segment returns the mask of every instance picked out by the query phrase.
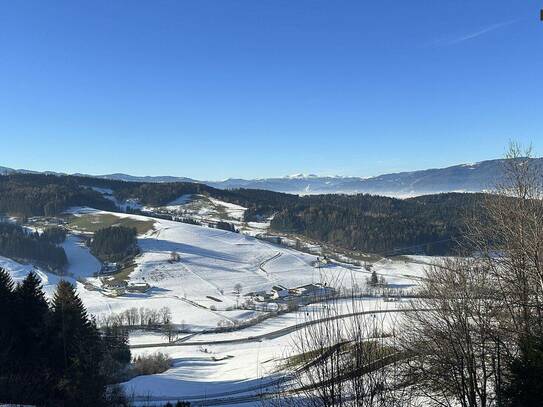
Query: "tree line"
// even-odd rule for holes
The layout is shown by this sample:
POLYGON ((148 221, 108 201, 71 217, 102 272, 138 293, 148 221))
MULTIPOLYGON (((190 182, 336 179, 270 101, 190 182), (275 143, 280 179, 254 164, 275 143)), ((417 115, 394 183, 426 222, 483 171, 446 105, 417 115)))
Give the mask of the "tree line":
POLYGON ((65 231, 55 228, 46 229, 43 233, 31 232, 16 224, 3 222, 0 222, 0 255, 18 260, 34 261, 44 265, 54 270, 61 270, 67 265, 67 258, 63 248, 56 245, 65 239, 65 231))
POLYGON ((141 326, 154 327, 158 327, 167 325, 171 323, 171 311, 169 307, 163 307, 159 309, 152 309, 145 307, 136 308, 136 306, 118 313, 112 313, 103 315, 97 319, 97 324, 101 327, 111 327, 120 326, 132 328, 141 326))
POLYGON ((0 403, 48 406, 105 406, 122 405, 122 393, 106 386, 118 381, 131 358, 126 334, 113 328, 100 332, 86 311, 73 286, 64 280, 59 283, 50 303, 46 299, 39 279, 35 273, 31 273, 19 284, 15 285, 7 271, 0 268, 0 403))

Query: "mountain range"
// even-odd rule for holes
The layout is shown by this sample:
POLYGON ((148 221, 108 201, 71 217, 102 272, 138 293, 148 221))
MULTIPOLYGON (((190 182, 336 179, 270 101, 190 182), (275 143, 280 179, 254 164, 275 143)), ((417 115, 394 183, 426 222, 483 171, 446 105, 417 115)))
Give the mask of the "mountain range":
MULTIPOLYGON (((462 164, 448 167, 386 174, 368 178, 358 177, 326 176, 296 174, 291 176, 274 178, 252 179, 229 179, 221 181, 202 181, 184 177, 166 176, 134 176, 121 173, 102 175, 73 174, 75 175, 135 182, 197 182, 221 189, 233 189, 238 188, 259 189, 296 194, 321 194, 342 193, 346 194, 367 193, 379 195, 398 197, 406 197, 445 192, 479 192, 493 189, 502 177, 505 160, 501 159, 483 161, 471 164, 462 164)), ((0 167, 0 174, 23 173, 35 173, 35 171, 23 170, 17 170, 5 167, 0 167)), ((543 168, 543 158, 532 158, 534 164, 543 168)), ((52 172, 45 172, 49 174, 60 174, 52 172)))

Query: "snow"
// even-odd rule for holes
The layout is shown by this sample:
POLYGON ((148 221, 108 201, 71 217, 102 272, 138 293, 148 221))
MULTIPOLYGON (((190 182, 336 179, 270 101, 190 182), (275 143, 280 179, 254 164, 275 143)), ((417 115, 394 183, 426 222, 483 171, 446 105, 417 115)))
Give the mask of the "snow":
MULTIPOLYGON (((137 215, 100 211, 88 208, 74 208, 71 212, 75 214, 105 214, 154 222, 154 228, 145 234, 137 236, 141 253, 136 259, 136 267, 129 277, 131 282, 144 281, 153 287, 146 293, 128 294, 113 298, 105 296, 100 292, 87 290, 75 278, 93 280, 92 276, 100 267, 100 263, 89 251, 78 236, 70 235, 63 244, 69 262, 67 279, 77 286, 77 290, 89 313, 98 317, 134 308, 144 307, 157 310, 165 306, 172 310, 172 323, 197 333, 214 328, 226 321, 236 322, 247 321, 262 313, 254 311, 236 309, 236 305, 244 301, 243 294, 253 291, 270 290, 273 285, 282 285, 291 288, 314 282, 324 281, 337 288, 349 289, 355 284, 363 286, 371 272, 361 267, 332 262, 317 269, 313 266, 317 257, 287 247, 279 246, 242 234, 137 215), (234 294, 234 286, 242 284, 242 296, 234 294), (180 257, 179 262, 171 262, 171 254, 174 250, 180 257)), ((252 326, 233 332, 196 334, 186 338, 185 346, 133 349, 134 356, 159 351, 169 354, 174 360, 174 366, 162 374, 137 377, 124 384, 130 394, 183 398, 217 394, 224 392, 247 392, 276 378, 277 363, 295 351, 293 344, 302 331, 281 334, 270 339, 254 340, 255 336, 268 334, 294 326, 307 319, 307 313, 318 312, 327 304, 313 304, 295 312, 274 317, 252 326), (205 345, 201 343, 234 339, 237 343, 205 345)), ((373 264, 372 270, 385 277, 388 283, 404 287, 416 285, 424 273, 425 268, 436 259, 423 256, 412 256, 394 260, 383 259, 373 264)), ((7 268, 16 281, 21 281, 34 267, 0 257, 0 267, 7 268)), ((135 345, 165 342, 161 333, 140 331, 131 335, 130 344, 135 345)), ((357 310, 391 309, 400 305, 376 299, 357 299, 357 310)), ((36 269, 49 299, 61 277, 36 269)), ((350 299, 337 302, 339 315, 352 312, 350 299)), ((231 214, 240 213, 241 208, 234 205, 228 208, 231 214)), ((386 325, 390 326, 394 314, 386 314, 386 325)), ((345 326, 349 326, 350 318, 345 318, 345 326)))
POLYGON ((202 195, 185 194, 164 206, 154 208, 145 206, 144 210, 152 211, 165 212, 175 214, 180 214, 204 221, 209 221, 216 222, 221 220, 232 221, 236 221, 240 222, 243 218, 246 208, 241 206, 202 195))
MULTIPOLYGON (((161 374, 137 377, 124 384, 129 393, 154 397, 178 397, 182 399, 223 397, 220 393, 231 392, 253 394, 266 387, 274 389, 270 384, 275 379, 279 377, 278 368, 284 359, 297 353, 295 343, 307 333, 304 329, 273 338, 254 341, 238 342, 234 344, 200 344, 204 342, 245 338, 272 332, 310 320, 314 317, 307 317, 307 313, 316 312, 317 318, 324 305, 312 305, 299 312, 285 315, 239 332, 199 335, 188 340, 184 346, 132 350, 139 355, 154 353, 158 351, 169 355, 174 361, 172 368, 161 374)), ((349 300, 340 300, 335 307, 339 315, 355 311, 394 310, 400 305, 396 303, 384 303, 380 300, 355 300, 354 308, 349 300)), ((393 325, 398 314, 381 314, 377 319, 372 315, 364 316, 370 323, 376 320, 386 328, 393 325)), ((344 326, 348 327, 353 320, 345 317, 344 326)), ((133 339, 141 343, 140 338, 133 339)))
POLYGON ((172 368, 161 374, 136 377, 123 385, 129 394, 169 397, 177 397, 184 399, 200 396, 203 398, 207 395, 211 397, 219 393, 237 391, 243 393, 252 388, 257 388, 277 376, 273 372, 275 365, 273 361, 281 359, 286 356, 285 350, 289 347, 290 337, 283 337, 271 341, 257 342, 238 344, 234 347, 221 345, 202 347, 198 346, 178 348, 159 348, 158 351, 168 353, 174 362, 172 368))
MULTIPOLYGON (((226 231, 161 220, 155 224, 156 231, 152 236, 141 238, 138 242, 143 253, 137 260, 138 266, 131 277, 161 288, 174 295, 187 298, 207 307, 214 305, 219 309, 234 305, 238 298, 233 293, 235 285, 242 284, 243 292, 264 290, 269 291, 273 285, 279 283, 291 287, 307 284, 314 280, 314 271, 313 264, 315 257, 289 249, 274 246, 251 237, 226 231), (179 253, 181 260, 176 263, 168 262, 172 251, 179 253), (263 262, 271 258, 264 269, 259 268, 263 262), (218 298, 223 303, 218 303, 207 297, 218 298)), ((339 266, 330 268, 329 274, 345 274, 347 270, 339 266)))
POLYGON ((182 205, 187 203, 191 201, 192 197, 192 195, 190 194, 186 194, 182 195, 175 200, 168 204, 171 205, 182 205))
POLYGON ((0 268, 3 268, 9 272, 15 283, 19 283, 32 271, 36 272, 42 283, 44 291, 46 294, 47 298, 52 298, 54 292, 57 284, 60 282, 61 278, 53 274, 45 272, 29 264, 21 264, 10 259, 0 256, 0 268))
POLYGON ((66 240, 62 245, 66 253, 68 260, 68 274, 76 278, 80 277, 85 278, 91 277, 101 269, 101 264, 99 260, 91 254, 89 250, 85 245, 82 239, 74 235, 68 235, 66 240))
MULTIPOLYGON (((114 298, 106 298, 99 292, 82 290, 81 296, 91 313, 98 315, 123 311, 129 308, 143 306, 156 309, 166 306, 171 307, 173 322, 195 330, 214 328, 220 323, 226 321, 243 321, 252 318, 255 314, 229 310, 244 301, 243 294, 256 291, 269 291, 273 285, 280 284, 290 288, 324 280, 334 287, 348 289, 354 285, 363 286, 370 273, 362 268, 332 263, 318 269, 313 268, 316 256, 273 244, 242 234, 138 215, 105 212, 84 208, 79 208, 72 211, 76 214, 82 213, 107 214, 139 220, 152 220, 156 223, 153 230, 139 237, 138 242, 142 252, 136 259, 137 266, 130 276, 130 281, 145 281, 153 287, 149 292, 142 294, 129 294, 114 298), (170 262, 171 251, 180 254, 180 262, 170 262), (235 295, 233 288, 238 284, 242 284, 242 296, 235 295)), ((383 260, 373 265, 376 272, 386 278, 388 283, 411 287, 422 275, 426 266, 418 258, 414 262, 383 260)), ((74 259, 82 262, 81 270, 87 270, 74 275, 88 275, 96 266, 94 258, 83 248, 79 248, 80 257, 74 259)), ((79 247, 77 241, 70 241, 68 248, 74 251, 79 247)))
POLYGON ((212 198, 208 199, 216 206, 221 208, 226 211, 228 217, 241 221, 246 210, 246 208, 242 206, 222 201, 212 198))
MULTIPOLYGON (((337 288, 349 289, 355 284, 362 287, 370 273, 363 268, 332 263, 318 269, 314 268, 315 256, 273 244, 242 234, 137 215, 105 212, 86 208, 76 208, 73 213, 111 214, 120 217, 130 217, 137 220, 154 220, 155 228, 137 239, 142 253, 136 259, 137 266, 129 277, 131 282, 147 282, 153 288, 146 293, 128 294, 113 298, 107 297, 97 291, 88 291, 78 282, 78 291, 90 314, 100 316, 114 312, 120 312, 133 307, 145 307, 159 310, 166 305, 172 312, 172 322, 188 329, 200 330, 213 328, 226 321, 245 321, 253 318, 257 313, 231 310, 245 300, 243 294, 256 291, 270 291, 273 285, 281 285, 291 288, 315 282, 324 281, 337 288), (171 251, 177 252, 180 256, 180 262, 170 262, 171 251), (242 287, 241 297, 234 293, 234 288, 239 283, 242 287)), ((373 269, 385 277, 388 283, 403 286, 412 286, 422 277, 426 266, 423 256, 410 261, 382 260, 374 264, 373 269)), ((69 266, 68 273, 75 278, 91 278, 94 272, 98 271, 100 264, 76 236, 70 235, 63 245, 68 256, 69 266)), ((55 284, 59 277, 42 272, 45 281, 55 284)), ((17 273, 24 276, 32 267, 17 266, 17 273)))
POLYGON ((143 209, 143 207, 138 201, 134 199, 130 199, 123 201, 119 201, 114 195, 113 190, 108 188, 90 187, 93 190, 103 195, 103 197, 115 203, 115 204, 120 210, 125 211, 128 209, 143 209))

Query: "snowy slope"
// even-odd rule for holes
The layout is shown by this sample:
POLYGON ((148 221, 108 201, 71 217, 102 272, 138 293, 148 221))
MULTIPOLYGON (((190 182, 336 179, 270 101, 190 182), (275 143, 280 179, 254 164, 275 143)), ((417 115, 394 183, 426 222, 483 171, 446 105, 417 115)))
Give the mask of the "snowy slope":
MULTIPOLYGON (((225 321, 245 320, 254 316, 256 311, 226 309, 244 300, 233 292, 235 284, 241 284, 244 292, 266 290, 277 284, 293 287, 313 282, 326 281, 337 287, 350 288, 354 283, 363 286, 369 274, 364 268, 332 263, 316 270, 313 266, 316 257, 292 249, 274 245, 243 234, 136 215, 105 212, 87 208, 79 208, 72 211, 75 216, 92 215, 107 215, 154 222, 153 229, 137 238, 142 253, 136 258, 137 266, 129 277, 132 282, 147 281, 153 288, 148 292, 110 298, 97 291, 89 291, 75 278, 91 278, 101 265, 76 236, 70 235, 63 245, 68 255, 70 280, 75 286, 90 314, 98 316, 137 307, 156 309, 166 306, 171 309, 173 322, 196 331, 212 328, 225 321), (180 254, 180 261, 172 263, 170 258, 172 250, 180 254)), ((124 384, 129 393, 138 396, 169 397, 199 397, 203 395, 213 396, 224 392, 255 393, 256 389, 277 377, 277 364, 297 351, 292 345, 303 331, 288 332, 275 337, 276 332, 303 322, 307 315, 326 305, 318 304, 305 307, 299 311, 279 316, 239 331, 191 336, 182 347, 133 349, 134 355, 161 351, 170 355, 174 361, 173 367, 162 374, 137 377, 124 384), (213 341, 233 340, 244 340, 233 344, 201 344, 213 341), (272 334, 271 339, 256 341, 250 337, 272 334)), ((416 256, 403 260, 381 260, 372 267, 391 284, 406 285, 416 284, 431 258, 416 256)), ((0 257, 0 266, 8 269, 16 281, 20 281, 33 267, 0 257)), ((360 301, 359 310, 394 309, 398 304, 373 299, 360 301)), ((51 297, 61 277, 37 270, 48 296, 51 297)), ((130 340, 134 344, 159 343, 165 340, 160 334, 140 333, 130 340)), ((341 314, 352 312, 347 299, 337 311, 341 314)), ((383 314, 383 319, 389 327, 397 314, 383 314)))
POLYGON ((80 238, 73 235, 68 235, 66 240, 62 245, 66 253, 68 260, 68 274, 76 278, 80 277, 85 278, 91 277, 101 269, 101 262, 93 256, 80 238))
MULTIPOLYGON (((188 346, 132 350, 136 354, 147 354, 158 350, 169 355, 174 361, 173 367, 162 374, 137 377, 124 384, 130 394, 156 397, 205 398, 214 398, 225 392, 236 392, 240 394, 256 394, 277 377, 277 370, 284 359, 298 352, 295 343, 308 332, 303 329, 271 339, 231 344, 198 345, 198 342, 245 338, 293 326, 308 320, 307 313, 318 312, 323 305, 308 306, 299 312, 285 315, 239 332, 199 335, 187 341, 188 346)), ((384 303, 380 300, 359 300, 355 311, 396 310, 402 305, 396 303, 384 303)), ((390 329, 400 316, 396 313, 364 316, 386 329, 390 329)), ((338 311, 343 315, 354 311, 351 300, 338 302, 338 311)), ((347 318, 342 320, 345 326, 352 326, 353 319, 347 318)))
MULTIPOLYGON (((96 292, 84 293, 83 298, 89 305, 89 311, 96 313, 125 309, 146 303, 148 307, 159 308, 163 305, 171 306, 173 313, 173 322, 194 326, 216 326, 218 321, 231 318, 226 309, 244 300, 233 292, 236 285, 242 284, 242 293, 265 290, 269 291, 273 285, 280 284, 290 288, 314 282, 326 281, 338 288, 350 288, 354 283, 363 286, 369 273, 363 269, 331 264, 318 270, 313 267, 316 257, 292 249, 274 245, 246 235, 215 229, 176 222, 149 218, 144 216, 114 213, 115 216, 154 221, 154 229, 138 239, 142 254, 136 258, 137 266, 129 279, 134 282, 145 281, 154 288, 149 292, 107 299, 107 308, 95 296, 103 296, 96 292), (170 262, 171 251, 180 254, 180 262, 170 262), (199 306, 216 308, 217 313, 199 306)), ((425 265, 418 263, 384 261, 374 265, 377 272, 384 275, 389 283, 413 285, 423 272, 425 265)), ((107 212, 86 209, 75 213, 107 214, 107 212)))
MULTIPOLYGON (((147 293, 127 294, 114 298, 104 296, 100 291, 88 291, 75 279, 88 278, 96 282, 91 276, 99 269, 100 264, 77 237, 70 235, 63 245, 67 253, 69 266, 67 279, 76 284, 81 297, 90 313, 98 316, 135 307, 144 307, 157 309, 167 305, 172 311, 173 322, 197 330, 216 327, 220 322, 242 320, 253 316, 243 311, 231 311, 232 307, 245 300, 233 292, 237 283, 242 285, 242 294, 262 290, 269 291, 273 285, 281 284, 287 287, 295 287, 314 282, 324 281, 338 288, 350 288, 353 284, 364 285, 369 273, 361 268, 332 263, 318 270, 313 267, 316 257, 241 234, 221 230, 135 215, 105 212, 86 208, 73 210, 76 216, 83 214, 106 214, 154 222, 153 230, 137 238, 142 252, 136 259, 137 266, 130 276, 132 282, 147 281, 153 288, 147 293), (180 254, 180 262, 170 263, 170 254, 174 251, 180 254)), ((419 257, 412 262, 384 260, 375 264, 373 268, 391 284, 414 285, 423 273, 426 266, 419 257)), ((33 268, 4 259, 0 265, 4 264, 18 281, 33 268)), ((47 292, 51 294, 59 280, 58 276, 39 271, 47 292)))

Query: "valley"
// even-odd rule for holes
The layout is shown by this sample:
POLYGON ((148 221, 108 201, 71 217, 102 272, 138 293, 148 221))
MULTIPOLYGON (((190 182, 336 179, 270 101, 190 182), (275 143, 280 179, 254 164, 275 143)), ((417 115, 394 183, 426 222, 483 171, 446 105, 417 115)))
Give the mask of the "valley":
MULTIPOLYGON (((141 215, 84 208, 71 208, 58 219, 69 231, 63 246, 69 263, 64 277, 1 257, 0 266, 9 271, 15 281, 21 281, 32 268, 38 273, 47 294, 51 296, 60 279, 66 279, 74 284, 88 312, 100 323, 130 310, 168 308, 175 331, 174 339, 167 339, 162 328, 157 326, 131 328, 130 343, 134 356, 163 352, 173 359, 172 367, 164 373, 134 378, 123 385, 136 401, 168 401, 183 397, 197 403, 197 399, 255 395, 267 387, 277 386, 278 370, 282 361, 296 353, 293 344, 310 315, 317 315, 327 303, 327 298, 312 299, 313 304, 307 305, 298 298, 258 300, 256 293, 270 293, 276 285, 291 289, 319 283, 332 287, 345 297, 338 312, 347 323, 352 312, 396 311, 400 302, 385 302, 380 293, 370 294, 364 289, 371 274, 367 261, 365 267, 353 258, 349 263, 332 260, 322 263, 318 259, 320 247, 312 246, 313 254, 260 239, 254 236, 268 231, 269 222, 253 223, 246 228, 242 221, 244 208, 212 199, 194 200, 183 197, 166 206, 143 210, 198 220, 198 225, 141 215), (91 254, 85 242, 92 233, 105 227, 121 225, 136 228, 139 251, 129 272, 102 273, 103 264, 91 254), (109 279, 119 276, 115 283, 122 282, 126 286, 145 283, 150 287, 144 292, 130 292, 121 287, 112 295, 109 279), (213 225, 221 221, 233 222, 240 233, 217 229, 213 225), (353 290, 358 293, 354 305, 349 298, 353 290), (179 256, 172 262, 172 253, 179 256)), ((431 257, 404 257, 397 259, 375 258, 370 269, 386 280, 391 292, 406 294, 412 292, 431 257)), ((394 314, 383 314, 382 321, 392 318, 394 314)), ((40 224, 39 218, 32 218, 33 224, 40 224)))

